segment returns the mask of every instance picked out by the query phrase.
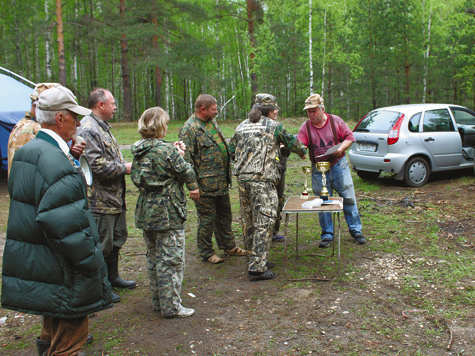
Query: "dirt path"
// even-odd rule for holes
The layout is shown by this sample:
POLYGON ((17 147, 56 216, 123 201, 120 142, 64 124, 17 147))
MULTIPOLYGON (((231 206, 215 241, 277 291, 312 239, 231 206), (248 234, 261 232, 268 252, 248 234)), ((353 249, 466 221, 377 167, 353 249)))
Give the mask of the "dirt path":
MULTIPOLYGON (((195 308, 196 314, 188 319, 165 319, 153 311, 150 304, 143 243, 138 233, 132 235, 122 256, 123 276, 138 281, 136 290, 120 292, 122 301, 109 310, 91 316, 90 323, 96 342, 83 350, 89 355, 380 355, 475 355, 475 307, 470 301, 464 304, 459 316, 443 313, 457 295, 457 288, 447 291, 443 279, 428 285, 415 268, 429 270, 446 267, 444 251, 473 249, 475 245, 474 224, 461 213, 472 208, 475 195, 474 181, 457 175, 452 178, 436 179, 420 190, 409 190, 390 180, 380 180, 378 193, 358 192, 359 199, 372 201, 360 209, 364 221, 368 221, 375 210, 387 209, 389 217, 394 219, 394 243, 402 245, 402 253, 394 253, 367 227, 368 244, 358 247, 344 230, 342 238, 342 279, 332 282, 288 282, 283 271, 283 244, 273 244, 271 253, 279 278, 264 282, 248 282, 245 258, 227 257, 225 264, 215 265, 205 263, 194 255, 196 246, 187 246, 187 263, 182 295, 184 306, 195 308), (449 188, 451 206, 461 209, 460 218, 453 209, 442 219, 436 233, 447 237, 438 259, 421 258, 421 246, 416 240, 417 226, 423 226, 432 206, 446 202, 449 188), (465 247, 456 242, 459 236, 465 236, 465 247)), ((25 332, 38 322, 38 318, 0 310, 9 319, 0 328, 0 355, 19 355, 18 351, 9 350, 8 345, 26 345, 20 355, 35 355, 33 339, 38 329, 25 332)), ((291 266, 302 270, 302 274, 317 273, 332 276, 336 270, 336 259, 315 257, 297 260, 292 253, 289 262, 291 266)), ((473 278, 460 280, 460 288, 475 290, 475 282, 473 278)), ((309 244, 313 249, 316 243, 302 241, 302 250, 309 244)))

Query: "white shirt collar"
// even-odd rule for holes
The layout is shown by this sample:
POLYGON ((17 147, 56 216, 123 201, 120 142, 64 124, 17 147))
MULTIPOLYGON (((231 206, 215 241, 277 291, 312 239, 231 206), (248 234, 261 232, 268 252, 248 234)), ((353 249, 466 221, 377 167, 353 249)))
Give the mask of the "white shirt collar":
POLYGON ((57 142, 59 146, 66 156, 68 156, 70 151, 68 144, 55 132, 49 129, 42 128, 39 130, 51 136, 57 142))

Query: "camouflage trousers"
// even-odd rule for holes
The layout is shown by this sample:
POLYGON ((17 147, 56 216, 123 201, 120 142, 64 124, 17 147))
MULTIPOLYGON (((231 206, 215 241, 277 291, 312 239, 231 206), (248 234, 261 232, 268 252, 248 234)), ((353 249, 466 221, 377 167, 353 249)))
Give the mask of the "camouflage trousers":
POLYGON ((278 202, 277 215, 276 222, 273 231, 273 235, 275 235, 279 232, 282 218, 281 213, 282 210, 284 205, 284 201, 285 197, 284 198, 285 182, 285 171, 282 172, 281 181, 276 186, 278 198, 278 202))
POLYGON ((264 272, 267 270, 266 263, 268 259, 270 246, 277 215, 278 199, 277 191, 275 185, 269 182, 259 182, 250 181, 239 183, 238 190, 239 188, 240 207, 245 250, 251 251, 248 261, 248 271, 253 272, 264 272))
POLYGON ((229 194, 217 196, 200 196, 199 202, 195 202, 198 217, 197 240, 198 251, 201 258, 206 259, 210 257, 214 254, 212 237, 214 233, 218 249, 225 250, 233 249, 236 245, 235 241, 235 237, 232 231, 232 215, 229 194))
POLYGON ((185 266, 185 230, 163 230, 159 231, 151 230, 144 230, 143 234, 147 250, 146 258, 147 262, 147 269, 150 282, 150 288, 152 296, 152 304, 155 311, 161 310, 162 316, 171 316, 176 314, 181 305, 181 298, 180 296, 185 266))

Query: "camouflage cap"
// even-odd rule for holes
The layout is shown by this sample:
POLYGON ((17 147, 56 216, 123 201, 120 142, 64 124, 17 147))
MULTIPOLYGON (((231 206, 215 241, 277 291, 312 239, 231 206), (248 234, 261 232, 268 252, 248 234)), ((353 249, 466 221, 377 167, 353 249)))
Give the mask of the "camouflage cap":
POLYGON ((56 83, 38 83, 35 87, 33 93, 29 95, 32 101, 36 101, 41 93, 47 89, 48 89, 60 86, 62 84, 56 83))
POLYGON ((320 105, 324 105, 324 101, 322 97, 318 94, 312 94, 312 95, 308 97, 305 101, 305 106, 303 110, 306 110, 311 108, 315 108, 319 106, 320 105))
POLYGON ((255 100, 255 105, 256 105, 264 107, 273 108, 277 110, 280 110, 280 106, 279 108, 276 101, 276 98, 272 95, 265 93, 261 93, 256 95, 255 100))

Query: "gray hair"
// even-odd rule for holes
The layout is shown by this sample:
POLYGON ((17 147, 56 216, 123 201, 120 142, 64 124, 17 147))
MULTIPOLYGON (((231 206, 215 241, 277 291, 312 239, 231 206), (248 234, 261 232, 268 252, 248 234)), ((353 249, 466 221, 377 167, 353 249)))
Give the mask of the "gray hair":
POLYGON ((94 109, 99 103, 99 102, 103 102, 106 103, 107 99, 106 95, 108 94, 106 93, 111 93, 112 96, 112 94, 109 90, 102 88, 95 88, 90 94, 89 98, 88 99, 88 106, 86 106, 90 109, 94 109))
POLYGON ((55 119, 57 115, 57 114, 62 113, 66 116, 68 114, 68 110, 50 111, 42 110, 37 107, 36 110, 36 118, 38 123, 42 124, 46 124, 50 125, 55 124, 55 119))

